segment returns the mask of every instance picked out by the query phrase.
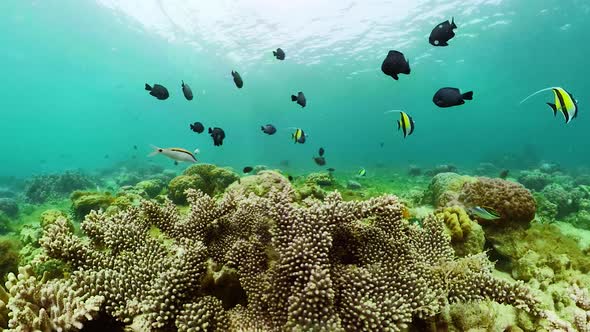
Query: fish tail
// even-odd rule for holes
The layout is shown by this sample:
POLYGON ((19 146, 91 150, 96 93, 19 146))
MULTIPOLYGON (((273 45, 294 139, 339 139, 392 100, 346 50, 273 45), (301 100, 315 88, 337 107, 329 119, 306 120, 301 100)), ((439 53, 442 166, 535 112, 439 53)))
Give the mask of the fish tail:
POLYGON ((462 95, 463 99, 466 100, 472 100, 473 98, 473 91, 469 91, 463 94, 462 95))
POLYGON ((291 95, 291 99, 292 101, 296 101, 297 100, 297 96, 293 95, 291 95))
POLYGON ((520 104, 524 103, 526 101, 532 97, 542 92, 554 89, 556 87, 549 87, 537 91, 531 94, 521 101, 520 104))
POLYGON ((152 90, 152 87, 148 84, 146 82, 145 86, 145 90, 150 91, 152 90))
POLYGON ((152 157, 160 153, 160 151, 159 153, 160 148, 154 145, 150 145, 153 150, 148 156, 148 157, 152 157))

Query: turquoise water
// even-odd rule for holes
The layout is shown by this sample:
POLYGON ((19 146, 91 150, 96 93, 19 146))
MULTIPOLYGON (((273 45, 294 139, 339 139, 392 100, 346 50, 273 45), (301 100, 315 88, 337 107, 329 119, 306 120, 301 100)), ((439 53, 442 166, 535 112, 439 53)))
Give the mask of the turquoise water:
POLYGON ((122 163, 140 166, 151 162, 174 168, 171 161, 161 156, 149 158, 150 144, 200 150, 199 161, 235 167, 260 164, 279 167, 281 160, 289 160, 292 167, 304 170, 318 169, 311 159, 320 146, 326 149, 327 166, 346 171, 380 166, 405 168, 408 164, 433 165, 447 162, 466 167, 514 156, 524 164, 532 156, 521 151, 534 150, 538 158, 574 167, 589 165, 587 132, 590 128, 584 109, 590 97, 586 84, 589 76, 587 35, 590 4, 586 1, 495 0, 491 1, 347 1, 332 5, 332 1, 307 1, 285 4, 259 0, 203 4, 199 1, 129 1, 121 0, 77 1, 25 1, 7 0, 0 2, 0 33, 3 88, 0 92, 1 132, 0 174, 22 176, 81 168, 89 171, 122 163), (580 101, 580 116, 566 126, 560 114, 555 119, 545 102, 553 100, 549 91, 519 106, 519 101, 529 94, 547 86, 563 86, 580 101), (474 100, 455 108, 439 109, 431 102, 436 89, 447 86, 474 91, 474 100), (403 52, 411 62, 412 73, 394 81, 380 71, 381 62, 391 48, 403 52), (427 42, 432 27, 454 15, 458 28, 448 48, 435 48, 427 42), (215 147, 207 133, 199 135, 189 130, 189 124, 196 121, 223 128, 227 134, 223 147, 215 147), (415 134, 405 139, 396 127, 397 115, 383 113, 392 109, 404 109, 416 122, 415 134), (144 84, 163 83, 172 95, 166 102, 154 99, 143 89, 144 84), (304 145, 292 144, 290 127, 302 127, 310 137, 304 145), (290 94, 304 90, 309 104, 303 109, 290 101, 290 94), (192 87, 196 99, 185 101, 179 85, 182 79, 192 87), (234 86, 230 72, 237 69, 246 83, 241 91, 234 86), (279 131, 273 137, 262 134, 259 125, 273 123, 279 131), (279 62, 271 54, 278 47, 284 48, 288 59, 279 62))

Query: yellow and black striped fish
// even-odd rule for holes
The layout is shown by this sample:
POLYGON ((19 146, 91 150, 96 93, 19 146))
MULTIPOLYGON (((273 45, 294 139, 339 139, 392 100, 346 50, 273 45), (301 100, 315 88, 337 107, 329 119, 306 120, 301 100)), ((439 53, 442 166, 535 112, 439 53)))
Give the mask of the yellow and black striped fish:
POLYGON ((294 143, 298 143, 302 144, 305 143, 306 139, 306 138, 305 134, 303 130, 299 128, 298 127, 292 135, 292 139, 294 140, 294 143))
POLYGON ((557 111, 561 111, 565 119, 567 125, 570 121, 577 116, 578 106, 577 108, 577 103, 573 96, 563 88, 556 87, 552 89, 555 99, 555 103, 546 102, 550 106, 554 113, 556 117, 557 111))
POLYGON ((414 122, 412 118, 404 112, 400 110, 400 120, 397 121, 398 126, 398 130, 403 130, 404 136, 404 138, 412 134, 414 130, 414 122))
POLYGON ((560 87, 551 87, 542 89, 533 93, 520 102, 521 104, 530 98, 542 92, 550 90, 554 93, 555 103, 547 103, 553 111, 554 115, 555 116, 559 110, 563 115, 565 119, 566 124, 570 122, 572 119, 577 117, 578 111, 578 107, 577 102, 571 93, 560 87))

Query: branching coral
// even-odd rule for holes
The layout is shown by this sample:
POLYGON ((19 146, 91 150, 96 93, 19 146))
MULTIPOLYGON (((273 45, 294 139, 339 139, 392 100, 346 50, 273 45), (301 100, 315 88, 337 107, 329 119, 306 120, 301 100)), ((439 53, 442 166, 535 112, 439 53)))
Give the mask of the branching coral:
POLYGON ((491 264, 483 254, 456 259, 441 220, 433 216, 426 219, 422 228, 402 220, 402 207, 396 197, 388 195, 364 201, 344 202, 338 193, 329 194, 323 201, 308 199, 301 206, 293 202, 293 188, 286 186, 279 190, 273 189, 264 197, 231 191, 218 201, 201 192, 190 190, 186 194, 192 210, 182 217, 171 202, 161 205, 149 201, 111 217, 94 210, 87 216, 81 227, 91 241, 86 241, 73 234, 62 217, 48 227, 40 242, 50 256, 64 260, 76 270, 69 280, 88 295, 104 298, 104 311, 121 322, 143 325, 147 329, 175 328, 183 332, 199 328, 210 330, 230 330, 399 331, 410 325, 413 319, 426 319, 438 313, 447 303, 489 299, 516 306, 534 315, 541 315, 538 303, 524 286, 495 279, 491 273, 491 264), (224 284, 241 288, 246 299, 230 301, 214 288, 224 284), (227 281, 217 283, 210 273, 223 273, 227 281))
POLYGON ((6 284, 7 291, 1 290, 4 295, 0 301, 8 311, 9 320, 7 326, 9 331, 69 331, 82 329, 84 322, 91 320, 97 316, 104 298, 100 296, 89 295, 68 280, 53 280, 45 283, 35 277, 30 266, 19 268, 19 275, 9 274, 6 284))

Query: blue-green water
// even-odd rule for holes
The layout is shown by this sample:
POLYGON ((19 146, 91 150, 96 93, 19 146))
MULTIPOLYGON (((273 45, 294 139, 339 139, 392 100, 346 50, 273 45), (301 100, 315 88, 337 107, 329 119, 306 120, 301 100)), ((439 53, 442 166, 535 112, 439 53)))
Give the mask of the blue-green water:
POLYGON ((278 166, 282 159, 299 169, 317 169, 311 158, 320 146, 325 147, 328 166, 353 171, 361 167, 405 167, 409 164, 431 165, 446 163, 467 166, 514 156, 523 163, 532 156, 531 149, 542 159, 573 167, 589 165, 586 106, 590 97, 586 84, 590 75, 588 38, 590 3, 581 0, 551 1, 544 0, 446 1, 307 1, 293 2, 243 1, 209 4, 202 1, 72 1, 25 1, 7 0, 0 2, 0 32, 2 73, 0 174, 21 176, 80 168, 89 170, 108 167, 121 162, 139 165, 155 163, 173 167, 172 162, 162 156, 147 158, 151 144, 166 147, 200 148, 199 161, 239 167, 258 164, 278 166), (563 86, 580 101, 580 116, 566 126, 560 114, 555 119, 545 102, 553 100, 550 92, 537 96, 520 106, 519 101, 530 93, 548 86, 563 86), (432 102, 433 93, 446 85, 474 91, 474 100, 456 108, 438 109, 432 102), (380 71, 381 62, 390 49, 400 50, 409 58, 413 72, 394 81, 380 71), (428 43, 428 34, 436 24, 454 16, 459 29, 447 48, 435 48, 428 43), (404 140, 397 128, 395 114, 384 115, 384 111, 402 108, 412 115, 416 123, 415 133, 404 140), (210 136, 189 131, 189 124, 195 121, 225 129, 227 137, 222 147, 214 147, 210 136), (156 100, 143 89, 144 83, 161 83, 169 89, 172 97, 165 101, 156 100), (304 145, 292 144, 290 127, 302 127, 310 136, 304 145), (304 90, 309 104, 303 109, 290 101, 290 94, 304 90), (185 101, 180 88, 181 79, 191 85, 196 99, 185 101), (245 83, 241 91, 235 87, 229 72, 239 70, 245 83), (262 134, 259 125, 273 123, 279 130, 273 137, 262 134), (277 61, 270 52, 280 46, 288 53, 286 61, 277 61))

